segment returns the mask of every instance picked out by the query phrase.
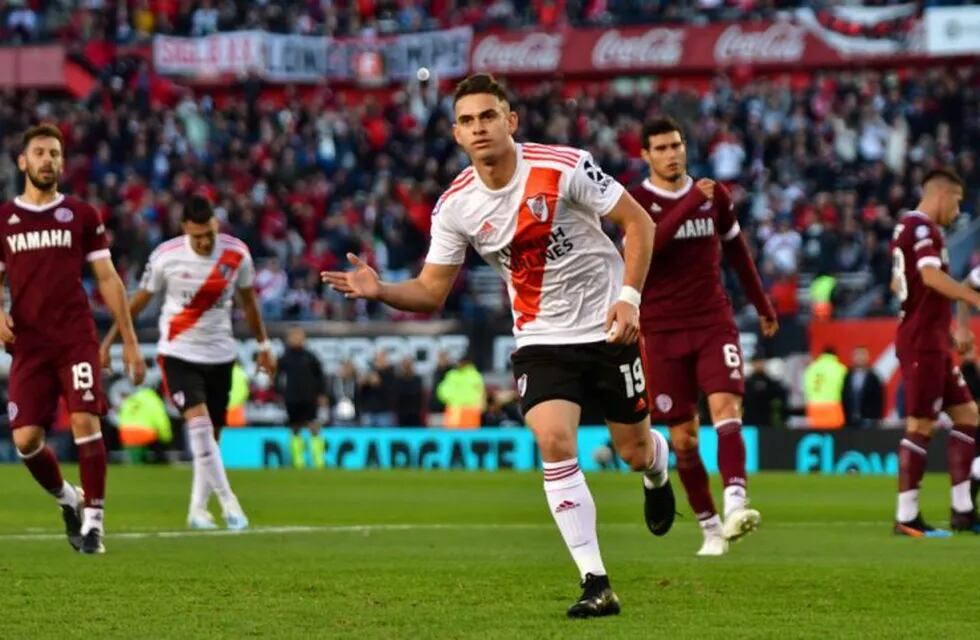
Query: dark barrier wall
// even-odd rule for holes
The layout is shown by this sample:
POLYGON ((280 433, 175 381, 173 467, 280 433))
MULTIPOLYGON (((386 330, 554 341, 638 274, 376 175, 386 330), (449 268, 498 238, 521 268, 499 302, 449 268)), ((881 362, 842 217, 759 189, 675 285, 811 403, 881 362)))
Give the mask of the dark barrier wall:
MULTIPOLYGON (((899 430, 816 431, 806 430, 793 431, 759 430, 759 440, 760 470, 789 470, 802 473, 839 474, 849 473, 897 475, 898 465, 897 447, 905 431, 899 430)), ((937 432, 930 445, 926 468, 931 471, 942 471, 946 469, 946 432, 937 432)))

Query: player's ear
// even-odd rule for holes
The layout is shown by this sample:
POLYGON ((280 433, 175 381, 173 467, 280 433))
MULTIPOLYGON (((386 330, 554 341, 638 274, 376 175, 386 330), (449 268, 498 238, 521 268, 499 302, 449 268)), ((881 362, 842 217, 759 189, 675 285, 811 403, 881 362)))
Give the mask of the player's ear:
POLYGON ((17 162, 18 167, 21 172, 25 172, 27 169, 27 163, 26 156, 23 152, 19 154, 18 153, 17 162))
POLYGON ((452 126, 452 130, 454 139, 456 143, 462 146, 462 143, 460 138, 461 134, 461 130, 454 121, 452 126))
POLYGON ((508 109, 507 114, 508 131, 510 135, 515 134, 518 126, 518 115, 515 111, 508 109))

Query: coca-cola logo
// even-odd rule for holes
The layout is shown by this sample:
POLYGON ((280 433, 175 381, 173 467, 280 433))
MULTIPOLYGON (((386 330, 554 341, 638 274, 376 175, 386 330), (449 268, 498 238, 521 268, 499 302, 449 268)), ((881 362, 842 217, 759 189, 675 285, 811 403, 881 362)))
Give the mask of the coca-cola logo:
POLYGON ((615 68, 640 68, 677 65, 683 55, 684 29, 653 28, 637 36, 627 36, 616 30, 610 30, 603 34, 593 47, 592 56, 593 66, 598 69, 615 68))
POLYGON ((801 27, 786 23, 775 23, 763 31, 744 32, 739 25, 733 25, 725 29, 715 43, 714 54, 716 63, 791 62, 801 61, 806 47, 805 30, 801 27))
POLYGON ((474 70, 503 72, 524 71, 534 72, 543 71, 553 71, 557 69, 561 59, 563 36, 544 33, 529 33, 519 40, 507 42, 494 35, 486 37, 474 49, 472 62, 474 70))

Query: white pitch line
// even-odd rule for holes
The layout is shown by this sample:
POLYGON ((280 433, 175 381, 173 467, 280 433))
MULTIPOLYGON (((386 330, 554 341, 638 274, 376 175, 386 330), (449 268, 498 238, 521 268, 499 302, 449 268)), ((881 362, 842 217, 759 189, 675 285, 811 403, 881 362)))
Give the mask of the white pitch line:
MULTIPOLYGON (((110 540, 115 539, 131 540, 226 536, 307 534, 318 533, 362 533, 404 531, 475 530, 520 530, 551 529, 555 526, 550 523, 405 523, 399 524, 314 525, 276 526, 254 527, 241 531, 223 529, 213 530, 163 530, 108 532, 106 537, 110 540)), ((888 527, 890 523, 883 521, 829 521, 825 522, 786 522, 764 523, 761 528, 846 527, 888 527)), ((66 534, 51 532, 32 532, 28 533, 0 533, 0 540, 19 541, 42 541, 63 539, 66 534)), ((599 529, 618 528, 639 528, 635 523, 600 523, 599 529)))

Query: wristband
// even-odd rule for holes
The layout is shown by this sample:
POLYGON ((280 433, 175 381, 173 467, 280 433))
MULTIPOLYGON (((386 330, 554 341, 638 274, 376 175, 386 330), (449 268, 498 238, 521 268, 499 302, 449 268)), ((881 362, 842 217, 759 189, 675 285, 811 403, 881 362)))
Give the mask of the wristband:
POLYGON ((257 343, 257 347, 259 351, 271 353, 273 349, 271 343, 267 340, 265 340, 257 343))
POLYGON ((639 308, 641 301, 641 295, 639 291, 628 285, 622 287, 618 300, 620 301, 624 301, 637 308, 639 308))

